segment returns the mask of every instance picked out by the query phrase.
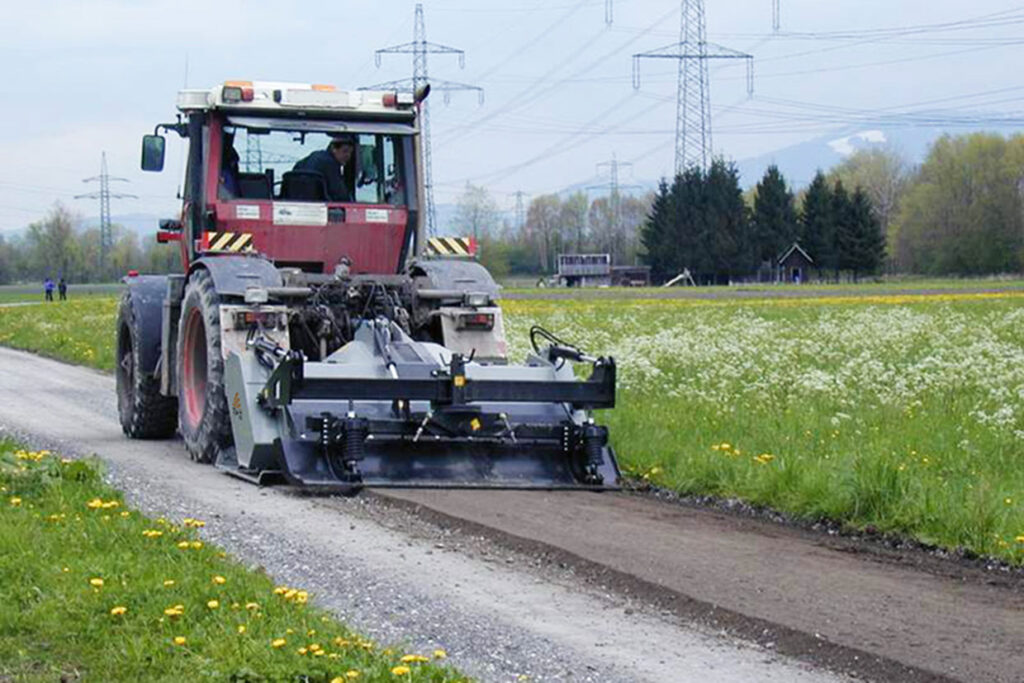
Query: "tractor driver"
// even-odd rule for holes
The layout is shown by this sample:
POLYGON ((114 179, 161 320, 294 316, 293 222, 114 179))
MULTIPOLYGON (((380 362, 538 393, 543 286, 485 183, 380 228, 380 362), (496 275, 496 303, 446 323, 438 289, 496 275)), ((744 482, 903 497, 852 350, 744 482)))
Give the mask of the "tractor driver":
POLYGON ((329 201, 349 202, 353 200, 353 194, 349 180, 353 175, 347 167, 354 155, 356 144, 355 136, 347 133, 333 138, 326 149, 315 151, 298 161, 292 170, 314 171, 322 175, 326 181, 327 197, 329 201))

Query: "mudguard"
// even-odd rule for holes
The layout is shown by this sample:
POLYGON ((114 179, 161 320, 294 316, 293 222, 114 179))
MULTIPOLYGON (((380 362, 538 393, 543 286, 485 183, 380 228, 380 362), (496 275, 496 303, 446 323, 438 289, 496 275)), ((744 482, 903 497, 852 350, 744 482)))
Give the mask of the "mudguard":
POLYGON ((248 287, 276 287, 282 284, 281 275, 271 262, 261 257, 256 256, 230 255, 198 258, 192 265, 191 272, 202 267, 211 274, 217 295, 243 297, 248 287))
POLYGON ((444 290, 455 290, 479 292, 485 292, 490 295, 492 300, 496 300, 499 296, 500 289, 486 268, 474 261, 467 261, 439 259, 435 260, 417 260, 409 265, 409 274, 414 277, 426 277, 432 288, 444 290))
POLYGON ((167 290, 167 276, 159 275, 126 276, 121 280, 126 284, 134 316, 138 323, 138 330, 141 337, 140 348, 142 371, 147 374, 153 375, 157 369, 161 351, 161 336, 163 303, 167 290))

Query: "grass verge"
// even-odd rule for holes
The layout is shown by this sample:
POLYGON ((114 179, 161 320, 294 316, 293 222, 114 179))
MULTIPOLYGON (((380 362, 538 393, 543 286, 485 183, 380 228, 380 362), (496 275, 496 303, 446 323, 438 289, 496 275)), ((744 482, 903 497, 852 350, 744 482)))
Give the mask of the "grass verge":
POLYGON ((296 681, 449 681, 462 677, 442 662, 444 651, 419 655, 381 649, 307 603, 307 591, 273 584, 270 578, 229 560, 223 552, 199 539, 196 529, 205 524, 199 520, 152 520, 126 507, 119 493, 102 482, 98 461, 66 461, 44 451, 27 452, 7 440, 0 442, 0 602, 0 680, 48 681, 80 678, 99 681, 169 680, 296 681))
POLYGON ((87 298, 62 302, 0 307, 0 344, 37 353, 62 360, 111 372, 114 367, 115 325, 118 299, 110 296, 87 298))

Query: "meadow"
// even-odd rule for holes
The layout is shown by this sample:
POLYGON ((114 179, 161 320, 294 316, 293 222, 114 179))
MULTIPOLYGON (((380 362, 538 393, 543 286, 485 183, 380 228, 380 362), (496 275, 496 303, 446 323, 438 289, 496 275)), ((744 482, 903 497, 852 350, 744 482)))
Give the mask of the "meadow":
MULTIPOLYGON (((619 367, 617 407, 602 414, 625 473, 677 492, 740 499, 810 520, 828 519, 854 527, 908 536, 927 543, 1024 564, 1024 304, 1024 291, 981 293, 951 287, 932 295, 882 293, 854 296, 844 292, 810 298, 716 299, 646 299, 506 300, 503 305, 513 361, 526 357, 529 326, 540 324, 596 354, 615 356, 619 367)), ((113 367, 114 299, 0 309, 0 342, 108 370, 113 367)))
POLYGON ((972 294, 954 292, 936 296, 832 297, 751 301, 599 300, 506 302, 507 330, 515 358, 526 355, 528 326, 538 323, 598 354, 615 356, 619 369, 618 407, 602 414, 623 467, 633 475, 681 493, 738 498, 807 519, 823 519, 910 536, 922 542, 994 556, 1016 564, 1024 561, 1024 304, 1022 293, 972 294))
POLYGON ((7 440, 0 443, 0 568, 0 680, 190 681, 203 679, 241 681, 302 680, 338 683, 357 681, 447 681, 464 679, 444 662, 448 655, 442 650, 420 653, 389 649, 364 638, 309 603, 312 595, 300 587, 275 585, 268 576, 240 565, 218 548, 201 540, 199 530, 216 521, 151 519, 129 508, 119 493, 103 483, 97 460, 66 460, 46 451, 28 451, 7 440))

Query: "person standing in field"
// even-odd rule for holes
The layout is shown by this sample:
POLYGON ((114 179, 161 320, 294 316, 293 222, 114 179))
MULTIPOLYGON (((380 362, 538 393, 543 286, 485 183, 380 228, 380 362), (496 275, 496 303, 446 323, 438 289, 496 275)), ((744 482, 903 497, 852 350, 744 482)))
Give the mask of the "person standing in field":
POLYGON ((59 295, 59 300, 63 301, 67 300, 67 283, 63 276, 61 277, 58 282, 57 286, 59 295))
POLYGON ((53 296, 54 284, 51 278, 47 277, 44 282, 45 301, 53 302, 53 296))

